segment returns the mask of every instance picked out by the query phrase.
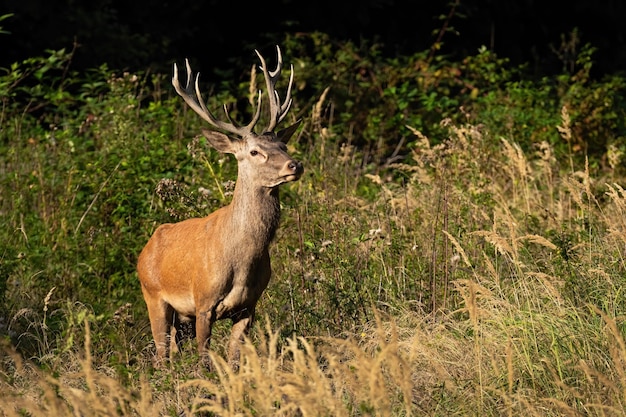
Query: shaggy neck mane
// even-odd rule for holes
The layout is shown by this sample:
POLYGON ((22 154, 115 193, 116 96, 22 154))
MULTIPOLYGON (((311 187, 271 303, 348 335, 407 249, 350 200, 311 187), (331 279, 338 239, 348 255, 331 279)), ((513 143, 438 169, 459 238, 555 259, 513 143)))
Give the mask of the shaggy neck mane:
POLYGON ((233 235, 239 234, 246 236, 245 240, 252 239, 258 244, 265 246, 273 239, 280 220, 280 210, 279 191, 278 187, 269 188, 265 187, 254 187, 244 185, 245 181, 237 181, 232 201, 230 205, 232 215, 233 235))

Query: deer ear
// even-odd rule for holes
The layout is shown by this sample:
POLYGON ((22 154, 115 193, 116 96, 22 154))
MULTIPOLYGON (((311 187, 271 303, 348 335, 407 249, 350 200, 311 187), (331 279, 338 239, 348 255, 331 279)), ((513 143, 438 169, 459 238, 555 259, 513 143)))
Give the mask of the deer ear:
POLYGON ((277 138, 282 142, 286 144, 294 133, 301 123, 302 119, 300 119, 297 121, 292 125, 286 128, 281 130, 276 133, 277 138))
POLYGON ((233 140, 226 135, 220 132, 205 129, 201 129, 203 134, 210 144, 213 147, 217 150, 224 153, 234 153, 233 140))

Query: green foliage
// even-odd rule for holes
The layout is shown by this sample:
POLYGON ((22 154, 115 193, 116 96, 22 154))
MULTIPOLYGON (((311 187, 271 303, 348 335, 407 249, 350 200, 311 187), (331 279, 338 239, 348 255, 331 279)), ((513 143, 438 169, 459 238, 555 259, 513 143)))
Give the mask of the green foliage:
MULTIPOLYGON (((13 13, 9 14, 0 15, 0 22, 1 22, 10 18, 13 17, 13 13)), ((4 35, 9 34, 11 33, 2 29, 4 28, 1 26, 0 26, 0 35, 4 35)))
POLYGON ((611 148, 622 151, 625 131, 624 78, 616 75, 600 80, 591 78, 593 48, 588 45, 582 47, 573 63, 566 66, 569 71, 560 76, 531 79, 525 66, 510 67, 507 60, 499 58, 485 47, 481 47, 476 55, 469 56, 460 62, 450 62, 444 57, 425 52, 393 59, 383 59, 376 44, 331 43, 325 34, 315 33, 286 38, 287 56, 298 57, 295 67, 300 91, 310 100, 305 106, 312 106, 320 92, 329 87, 329 97, 321 111, 325 119, 332 123, 333 138, 339 143, 347 142, 364 150, 365 162, 383 163, 396 160, 410 148, 412 135, 406 125, 416 128, 437 143, 446 138, 446 129, 440 125, 441 120, 449 119, 454 123, 472 122, 489 126, 495 144, 500 137, 513 138, 525 149, 529 150, 542 141, 550 143, 561 156, 575 156, 580 160, 588 153, 599 160, 611 148), (556 129, 564 106, 568 108, 572 121, 573 134, 569 142, 560 137, 556 129))
MULTIPOLYGON (((322 33, 286 38, 284 55, 295 62, 296 84, 292 118, 303 118, 303 128, 290 145, 290 152, 305 163, 305 177, 282 188, 283 218, 272 252, 274 276, 257 309, 281 328, 275 343, 285 343, 292 336, 344 336, 377 320, 379 312, 432 318, 435 327, 441 318, 455 343, 471 342, 480 362, 496 364, 504 352, 489 349, 491 338, 500 346, 520 341, 522 354, 490 376, 495 387, 510 384, 505 397, 540 386, 544 396, 568 397, 559 391, 570 379, 585 380, 585 370, 565 363, 579 363, 582 353, 605 348, 598 312, 614 318, 626 309, 623 298, 624 182, 624 80, 617 76, 595 81, 590 76, 593 48, 584 47, 568 71, 555 79, 534 80, 484 48, 459 63, 426 52, 390 60, 381 58, 377 45, 334 44, 322 33), (561 340, 557 334, 574 329, 589 336, 589 341, 561 340), (560 376, 560 385, 546 376, 551 370, 560 376)), ((199 132, 202 121, 165 87, 170 75, 112 72, 105 65, 81 76, 71 71, 72 52, 56 51, 12 65, 0 77, 2 104, 0 140, 0 296, 0 325, 20 352, 55 373, 90 331, 95 364, 111 367, 131 385, 150 359, 151 335, 134 267, 139 253, 158 224, 206 214, 229 202, 236 173, 236 162, 210 148, 199 132)), ((225 79, 225 90, 208 99, 211 110, 226 102, 239 122, 249 114, 248 104, 236 98, 249 95, 248 84, 225 79)), ((461 395, 445 386, 429 387, 430 397, 452 407, 461 395)), ((374 412, 376 403, 351 397, 354 414, 374 412)), ((214 349, 221 353, 228 323, 216 327, 214 349)), ((176 385, 168 373, 153 373, 166 390, 176 385)), ((611 374, 611 366, 596 356, 591 365, 611 374)), ((485 409, 502 411, 498 404, 480 404, 485 409)))
MULTIPOLYGON (((163 77, 138 74, 115 74, 103 67, 79 80, 66 70, 72 55, 59 50, 47 57, 30 59, 13 66, 1 80, 4 101, 0 139, 4 157, 0 181, 4 191, 0 207, 6 225, 0 251, 1 279, 4 303, 3 308, 14 311, 20 307, 22 294, 28 294, 34 300, 40 299, 53 287, 67 299, 84 301, 100 312, 113 310, 128 301, 136 301, 140 298, 134 267, 136 256, 156 225, 170 219, 177 219, 160 210, 161 204, 153 195, 163 177, 178 182, 191 177, 192 168, 183 136, 188 113, 180 113, 180 103, 159 92, 163 77)), ((211 191, 215 186, 210 182, 203 187, 211 191)))

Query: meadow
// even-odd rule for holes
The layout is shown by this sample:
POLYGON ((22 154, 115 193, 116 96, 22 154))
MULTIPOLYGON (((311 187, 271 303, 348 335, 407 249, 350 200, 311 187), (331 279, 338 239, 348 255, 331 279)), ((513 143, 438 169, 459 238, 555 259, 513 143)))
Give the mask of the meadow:
MULTIPOLYGON (((104 66, 84 75, 71 72, 71 51, 50 51, 50 55, 18 63, 0 76, 0 215, 2 219, 0 242, 0 416, 116 415, 325 416, 587 416, 626 416, 626 351, 625 330, 626 172, 624 168, 624 80, 618 76, 592 78, 593 48, 581 47, 569 70, 555 77, 532 80, 485 49, 459 63, 426 52, 392 60, 380 58, 375 45, 336 44, 316 33, 306 38, 286 38, 283 50, 286 63, 294 62, 296 85, 290 123, 301 117, 304 124, 289 144, 289 152, 305 164, 305 176, 281 189, 282 221, 271 251, 274 276, 257 307, 257 322, 242 348, 240 369, 234 372, 224 360, 229 323, 219 322, 212 338, 211 370, 200 366, 192 341, 165 368, 154 368, 152 337, 135 270, 136 258, 157 225, 206 214, 228 202, 236 175, 235 161, 210 149, 198 134, 204 123, 170 89, 170 74, 119 73, 104 66)), ((234 118, 247 118, 250 74, 244 65, 235 78, 211 87, 210 109, 227 102, 234 118)))

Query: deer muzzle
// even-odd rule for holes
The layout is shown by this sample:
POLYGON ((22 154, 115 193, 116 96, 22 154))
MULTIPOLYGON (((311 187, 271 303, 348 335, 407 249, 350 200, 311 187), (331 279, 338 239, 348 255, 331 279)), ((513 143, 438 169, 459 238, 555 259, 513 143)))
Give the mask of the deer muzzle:
POLYGON ((299 161, 293 160, 288 160, 285 164, 281 170, 279 176, 284 179, 285 182, 294 181, 298 180, 304 172, 303 164, 299 161))

